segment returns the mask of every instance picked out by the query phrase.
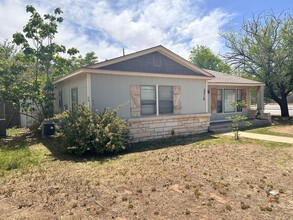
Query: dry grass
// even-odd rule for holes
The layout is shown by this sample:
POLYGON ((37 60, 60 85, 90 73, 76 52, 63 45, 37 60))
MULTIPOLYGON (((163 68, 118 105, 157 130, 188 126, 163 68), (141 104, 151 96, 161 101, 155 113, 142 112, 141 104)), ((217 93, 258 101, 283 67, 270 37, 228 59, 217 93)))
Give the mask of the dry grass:
POLYGON ((293 215, 293 193, 292 189, 293 181, 293 148, 289 145, 281 145, 277 147, 268 147, 266 142, 261 143, 250 140, 235 141, 227 138, 205 135, 174 139, 167 141, 151 142, 138 145, 136 149, 126 154, 110 158, 91 158, 74 160, 60 153, 56 147, 58 143, 51 140, 43 141, 30 146, 32 152, 41 152, 48 158, 40 165, 12 171, 0 179, 0 219, 130 219, 277 219, 290 219, 293 215), (271 189, 278 190, 279 194, 274 196, 268 194, 271 189))
POLYGON ((272 116, 272 126, 257 128, 249 130, 247 131, 254 133, 266 134, 271 135, 282 136, 289 137, 293 137, 293 118, 291 117, 283 118, 278 116, 274 116, 273 118, 272 116))

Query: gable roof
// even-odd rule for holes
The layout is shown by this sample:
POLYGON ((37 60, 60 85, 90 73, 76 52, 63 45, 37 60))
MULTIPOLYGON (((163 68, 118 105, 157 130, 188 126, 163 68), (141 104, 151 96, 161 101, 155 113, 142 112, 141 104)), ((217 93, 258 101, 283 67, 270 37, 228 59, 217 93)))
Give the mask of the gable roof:
POLYGON ((154 47, 143 50, 126 55, 122 56, 109 60, 104 61, 87 67, 88 68, 97 68, 101 69, 106 66, 112 65, 117 63, 125 61, 142 56, 156 52, 158 52, 162 54, 172 60, 186 67, 192 71, 196 72, 199 75, 213 77, 213 75, 206 71, 198 67, 171 51, 161 45, 159 45, 154 47))
POLYGON ((248 79, 237 76, 224 73, 216 71, 205 69, 206 71, 215 76, 215 77, 209 80, 208 81, 208 85, 235 85, 258 86, 263 85, 265 84, 261 82, 248 79))
POLYGON ((177 77, 181 78, 182 77, 189 78, 198 77, 208 79, 214 77, 212 74, 205 70, 198 67, 171 51, 160 45, 158 46, 136 52, 105 61, 79 69, 56 80, 55 83, 60 82, 64 80, 83 73, 89 73, 112 74, 127 75, 146 76, 150 76, 177 77), (178 73, 172 72, 170 73, 166 72, 151 72, 147 73, 145 72, 125 70, 113 69, 109 69, 109 67, 119 63, 127 61, 149 54, 157 52, 163 55, 173 61, 181 65, 189 71, 179 72, 178 73))
POLYGON ((179 63, 157 51, 150 53, 144 55, 116 63, 100 67, 98 69, 114 70, 118 71, 135 72, 140 72, 149 74, 150 73, 168 74, 177 75, 184 75, 197 76, 206 77, 203 73, 193 69, 187 67, 179 63))

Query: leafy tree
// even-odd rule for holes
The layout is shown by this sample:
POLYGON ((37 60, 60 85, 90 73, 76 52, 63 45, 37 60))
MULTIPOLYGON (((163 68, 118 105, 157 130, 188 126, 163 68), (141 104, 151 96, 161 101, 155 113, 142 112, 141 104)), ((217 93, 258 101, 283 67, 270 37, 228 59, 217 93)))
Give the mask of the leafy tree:
POLYGON ((77 60, 77 67, 83 67, 87 66, 92 65, 98 62, 98 58, 95 53, 96 52, 91 51, 91 52, 86 53, 84 57, 83 57, 80 55, 77 60))
POLYGON ((228 73, 232 72, 230 66, 212 52, 208 47, 202 45, 198 45, 194 48, 193 48, 189 57, 190 62, 201 68, 203 68, 218 71, 228 73))
POLYGON ((271 13, 262 13, 243 23, 240 33, 233 30, 221 34, 226 40, 226 45, 232 51, 224 55, 228 62, 245 72, 255 77, 266 84, 266 89, 270 95, 270 97, 280 105, 282 116, 289 116, 287 97, 293 89, 293 18, 288 14, 281 13, 278 17, 271 13))
POLYGON ((26 68, 26 66, 23 61, 23 54, 19 53, 16 48, 16 45, 6 40, 2 43, 0 43, 0 101, 6 104, 10 104, 17 109, 20 95, 22 94, 21 89, 21 75, 26 68))
POLYGON ((32 5, 28 5, 25 10, 31 14, 30 19, 23 29, 23 33, 18 32, 13 35, 13 42, 20 45, 27 61, 33 63, 33 72, 34 78, 33 82, 29 81, 25 82, 24 90, 28 91, 23 99, 23 104, 29 107, 32 101, 34 108, 38 110, 38 114, 40 117, 38 122, 41 123, 44 118, 52 117, 53 113, 54 85, 53 87, 52 74, 54 71, 54 61, 62 54, 69 52, 73 54, 78 52, 77 50, 71 49, 67 51, 65 47, 54 42, 55 35, 58 33, 58 26, 64 19, 60 16, 62 12, 60 8, 55 8, 53 15, 49 14, 46 14, 42 17, 32 5))
POLYGON ((81 55, 77 56, 73 56, 79 51, 72 50, 68 50, 68 52, 67 52, 70 56, 69 58, 59 57, 61 56, 55 57, 54 62, 54 66, 53 79, 55 79, 71 72, 81 67, 83 67, 94 64, 98 62, 98 59, 94 52, 90 52, 86 53, 84 57, 81 55))

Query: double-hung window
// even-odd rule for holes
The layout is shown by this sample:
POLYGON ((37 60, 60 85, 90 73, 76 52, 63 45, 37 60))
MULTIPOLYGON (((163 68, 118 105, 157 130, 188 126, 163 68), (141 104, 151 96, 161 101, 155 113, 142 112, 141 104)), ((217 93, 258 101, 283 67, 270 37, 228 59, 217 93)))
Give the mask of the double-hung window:
POLYGON ((156 113, 156 86, 141 86, 141 115, 155 115, 156 113))
POLYGON ((173 113, 173 87, 171 86, 159 86, 159 93, 158 98, 159 96, 159 114, 169 114, 173 113))
POLYGON ((161 86, 145 85, 140 87, 141 91, 140 90, 141 96, 141 115, 152 115, 167 114, 171 114, 174 112, 173 101, 173 86, 161 86))

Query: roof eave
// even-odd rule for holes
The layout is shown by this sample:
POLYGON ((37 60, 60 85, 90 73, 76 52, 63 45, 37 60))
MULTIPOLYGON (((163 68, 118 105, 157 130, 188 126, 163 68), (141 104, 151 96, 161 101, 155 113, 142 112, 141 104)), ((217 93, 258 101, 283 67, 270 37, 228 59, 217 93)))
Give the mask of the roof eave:
POLYGON ((143 77, 149 77, 168 78, 187 79, 196 79, 209 80, 212 78, 208 76, 206 76, 188 75, 172 74, 152 73, 139 72, 119 71, 112 70, 98 69, 86 68, 82 68, 70 74, 64 76, 55 81, 54 84, 58 83, 73 77, 83 74, 88 73, 97 74, 116 75, 134 76, 143 77))
POLYGON ((247 86, 251 87, 256 86, 265 86, 265 84, 260 82, 258 83, 235 83, 219 82, 208 82, 208 85, 214 86, 212 85, 219 86, 247 86))

